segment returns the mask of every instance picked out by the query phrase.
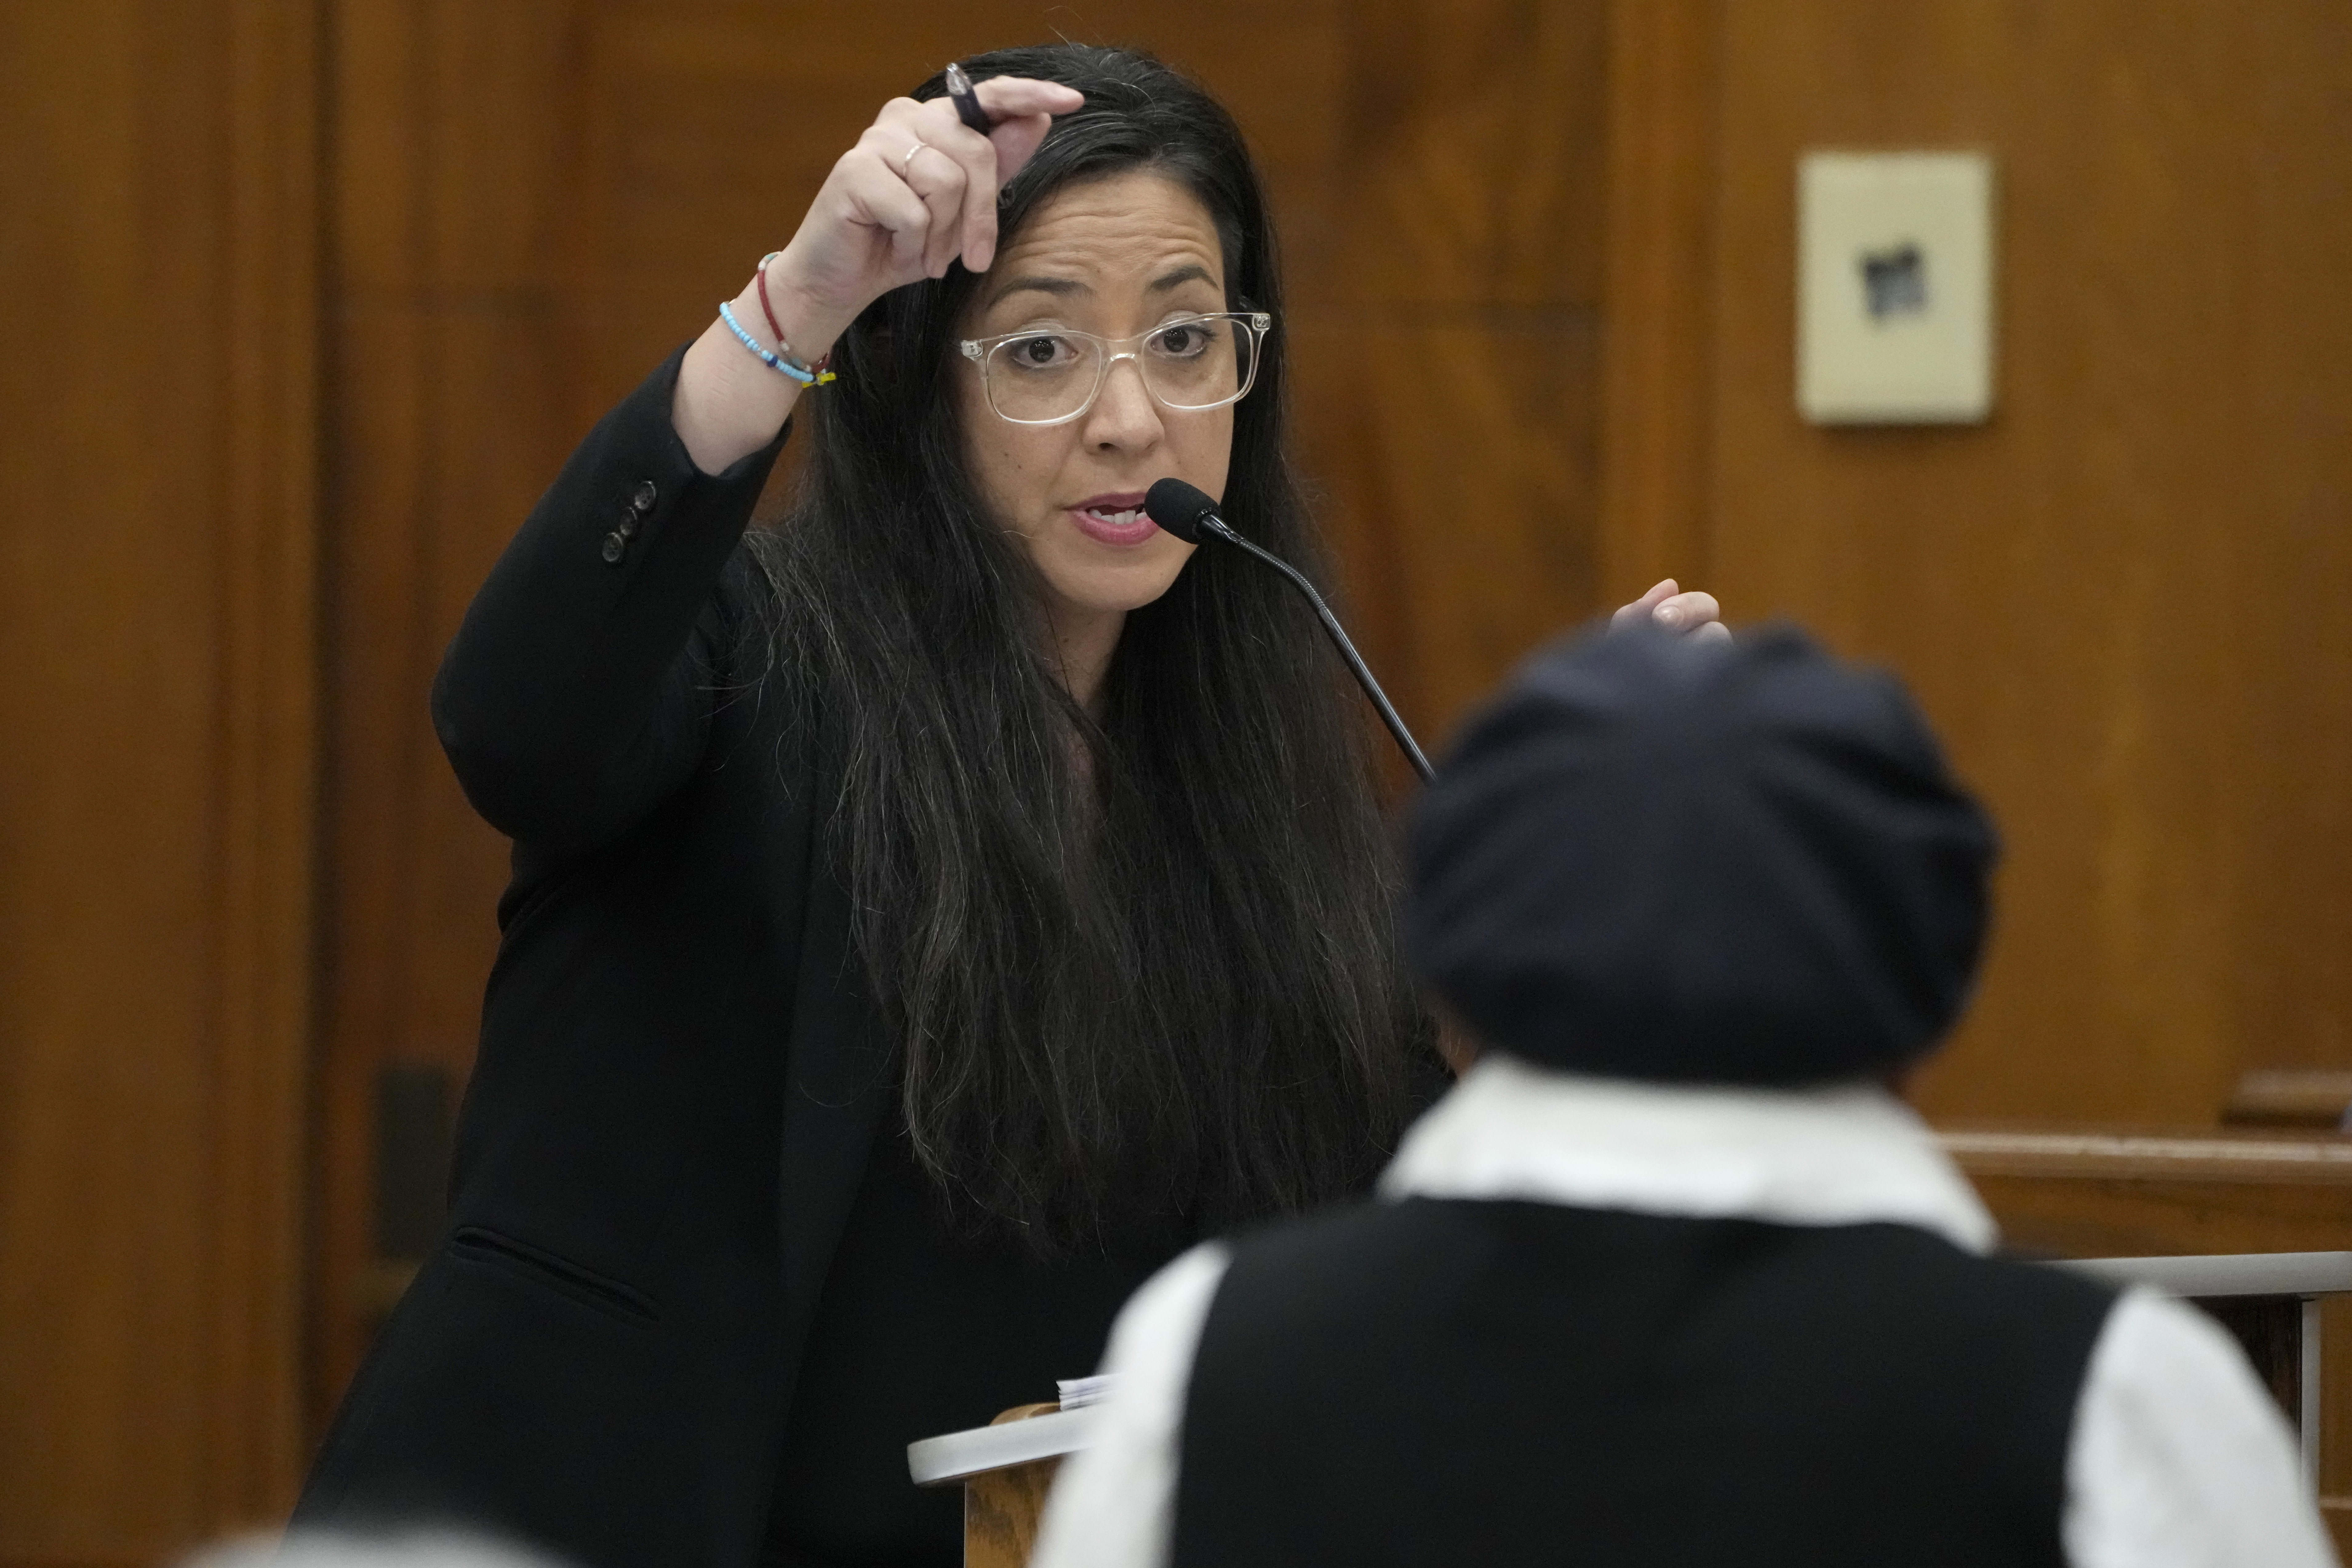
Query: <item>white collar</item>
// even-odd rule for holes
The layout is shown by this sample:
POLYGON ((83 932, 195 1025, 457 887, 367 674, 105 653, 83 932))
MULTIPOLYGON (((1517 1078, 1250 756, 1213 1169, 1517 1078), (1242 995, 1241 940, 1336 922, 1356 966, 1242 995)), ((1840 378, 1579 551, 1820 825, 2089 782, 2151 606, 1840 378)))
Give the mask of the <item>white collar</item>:
POLYGON ((1719 1087, 1680 1087, 1565 1073, 1489 1053, 1411 1129, 1380 1184, 1382 1196, 1528 1200, 1669 1215, 1748 1218, 1799 1226, 1897 1222, 1929 1230, 1974 1253, 1989 1251, 1997 1228, 1970 1185, 1914 1112, 1874 1082, 1797 1090, 1719 1087))

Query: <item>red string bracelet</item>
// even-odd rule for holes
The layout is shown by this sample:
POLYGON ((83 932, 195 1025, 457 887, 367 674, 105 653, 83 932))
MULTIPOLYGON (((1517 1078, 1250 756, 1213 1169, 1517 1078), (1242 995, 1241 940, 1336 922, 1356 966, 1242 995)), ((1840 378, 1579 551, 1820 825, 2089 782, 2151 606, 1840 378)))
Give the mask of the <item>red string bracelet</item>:
POLYGON ((792 350, 771 304, 765 276, 766 266, 780 253, 771 252, 761 258, 756 268, 759 300, 779 351, 785 359, 803 367, 814 377, 823 380, 833 379, 825 374, 830 358, 830 351, 810 365, 792 350))

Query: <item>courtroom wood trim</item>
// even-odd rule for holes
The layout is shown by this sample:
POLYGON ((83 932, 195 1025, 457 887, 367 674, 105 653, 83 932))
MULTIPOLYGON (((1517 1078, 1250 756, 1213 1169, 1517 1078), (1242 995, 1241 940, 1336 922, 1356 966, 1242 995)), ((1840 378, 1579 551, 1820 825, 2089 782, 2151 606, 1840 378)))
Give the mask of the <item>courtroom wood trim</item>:
POLYGON ((304 1193, 316 953, 318 391, 321 11, 311 0, 233 0, 217 14, 229 41, 222 374, 225 386, 220 602, 217 1068, 213 1131, 218 1152, 213 1247, 214 1427, 204 1456, 216 1528, 238 1529, 283 1517, 308 1455, 302 1419, 304 1193))
POLYGON ((2352 1071, 2335 1069, 2288 1068, 2252 1068, 2242 1073, 2223 1110, 2222 1121, 2234 1126, 2286 1126, 2336 1130, 2352 1107, 2352 1071))
POLYGON ((2089 1131, 2019 1131, 1947 1130, 1938 1133, 1942 1144, 1970 1177, 2003 1176, 2071 1178, 2113 1182, 2177 1182, 2352 1186, 2352 1140, 2089 1131))
POLYGON ((1615 0, 1611 7, 1607 84, 1608 160, 1601 384, 1599 574, 1603 604, 1622 603, 1666 575, 1692 587, 1707 581, 1715 328, 1713 313, 1718 9, 1716 0, 1615 0))
POLYGON ((1 450, 29 497, 16 509, 0 605, 12 673, 0 808, 9 823, 0 1073, 0 1563, 162 1563, 205 1541, 282 1520, 304 1458, 298 1414, 313 900, 318 48, 322 8, 312 0, 113 0, 0 12, 0 56, 12 61, 5 207, 27 220, 0 257, 12 348, 1 450))

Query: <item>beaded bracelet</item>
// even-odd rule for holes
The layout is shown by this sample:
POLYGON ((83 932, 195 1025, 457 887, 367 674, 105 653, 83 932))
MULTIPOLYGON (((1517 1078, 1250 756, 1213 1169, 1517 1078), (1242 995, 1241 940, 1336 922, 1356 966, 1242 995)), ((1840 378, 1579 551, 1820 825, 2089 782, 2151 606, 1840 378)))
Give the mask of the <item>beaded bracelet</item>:
POLYGON ((730 302, 722 301, 719 307, 719 317, 743 345, 770 367, 805 387, 828 383, 837 379, 834 373, 821 367, 804 368, 789 362, 764 346, 740 325, 733 314, 730 302))
POLYGON ((766 267, 782 253, 772 251, 761 257, 755 268, 756 290, 762 312, 769 325, 780 358, 787 364, 817 375, 823 380, 834 379, 824 374, 830 359, 830 353, 822 356, 812 365, 799 356, 792 348, 772 308, 766 279, 766 267))
POLYGON ((761 258, 755 268, 755 274, 759 301, 781 355, 790 363, 813 371, 823 371, 830 355, 821 356, 814 365, 810 365, 791 350, 787 338, 772 309, 765 274, 766 267, 779 256, 781 252, 770 252, 761 258))

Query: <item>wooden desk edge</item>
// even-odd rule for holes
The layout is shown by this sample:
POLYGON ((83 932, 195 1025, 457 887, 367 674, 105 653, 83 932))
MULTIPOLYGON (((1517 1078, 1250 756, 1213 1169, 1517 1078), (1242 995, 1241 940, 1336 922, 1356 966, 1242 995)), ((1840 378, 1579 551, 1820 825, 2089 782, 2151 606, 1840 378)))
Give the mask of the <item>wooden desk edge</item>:
POLYGON ((1937 1131, 1942 1146, 1969 1175, 2131 1182, 2185 1182, 2352 1187, 2352 1138, 2264 1135, 2236 1131, 2211 1134, 2084 1131, 2061 1131, 1949 1128, 1937 1131))

